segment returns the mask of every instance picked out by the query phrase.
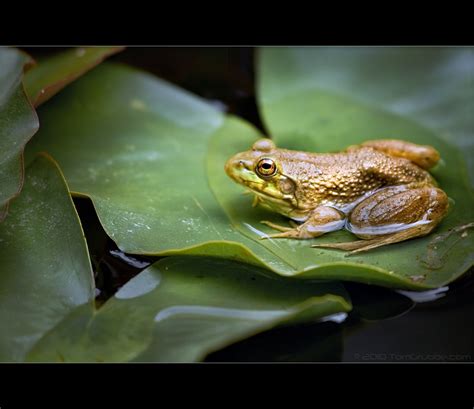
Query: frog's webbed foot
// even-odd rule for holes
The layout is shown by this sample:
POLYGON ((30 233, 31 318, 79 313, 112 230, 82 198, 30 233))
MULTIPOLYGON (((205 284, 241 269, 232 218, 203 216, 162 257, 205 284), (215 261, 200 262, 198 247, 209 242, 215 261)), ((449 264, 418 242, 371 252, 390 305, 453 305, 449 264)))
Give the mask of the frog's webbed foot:
POLYGON ((331 243, 315 244, 310 247, 315 248, 327 248, 343 250, 348 251, 356 250, 360 249, 369 244, 369 240, 355 240, 357 241, 338 243, 331 243))
MULTIPOLYGON (((295 239, 309 239, 317 236, 308 232, 297 228, 294 228, 279 226, 278 230, 283 231, 280 233, 272 234, 260 237, 261 240, 266 239, 282 238, 295 239)), ((324 233, 319 233, 322 234, 324 233)))
POLYGON ((292 229, 290 228, 289 230, 281 233, 278 233, 264 236, 260 238, 261 240, 268 239, 280 238, 303 239, 307 239, 312 237, 306 237, 301 234, 301 232, 296 229, 292 229))
POLYGON ((259 222, 281 232, 285 232, 293 230, 295 228, 280 225, 267 221, 264 220, 259 222))
POLYGON ((358 240, 350 242, 339 243, 335 243, 317 244, 310 246, 316 248, 324 248, 337 249, 346 251, 350 252, 346 255, 350 255, 370 250, 371 249, 388 244, 388 242, 384 242, 381 238, 366 240, 358 240))
POLYGON ((267 221, 260 222, 283 233, 279 233, 262 237, 261 239, 272 238, 311 239, 322 235, 328 232, 341 229, 345 222, 345 216, 336 209, 329 207, 320 206, 314 210, 310 217, 302 224, 298 224, 293 221, 289 221, 292 227, 286 227, 267 221))
POLYGON ((390 235, 386 235, 366 240, 358 240, 350 242, 339 243, 318 244, 311 246, 315 248, 329 248, 350 251, 347 255, 351 255, 363 252, 383 246, 404 241, 408 239, 429 234, 435 226, 431 223, 410 228, 390 235))
POLYGON ((273 223, 269 221, 261 221, 261 223, 281 232, 283 233, 279 233, 268 235, 261 237, 261 239, 278 238, 286 238, 301 239, 312 238, 307 236, 298 229, 299 225, 292 221, 289 222, 294 226, 290 227, 283 226, 273 223))

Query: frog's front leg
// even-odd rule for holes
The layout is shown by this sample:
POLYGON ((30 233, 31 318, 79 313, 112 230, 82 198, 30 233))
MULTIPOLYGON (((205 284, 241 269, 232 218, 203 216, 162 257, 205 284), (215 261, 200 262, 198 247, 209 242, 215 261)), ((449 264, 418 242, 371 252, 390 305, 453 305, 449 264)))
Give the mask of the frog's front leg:
POLYGON ((428 234, 436 227, 446 214, 448 209, 448 198, 443 190, 430 186, 411 189, 405 186, 400 186, 383 189, 363 201, 356 206, 349 217, 348 229, 362 240, 344 243, 335 243, 319 244, 311 247, 333 248, 352 251, 354 253, 365 251, 389 244, 396 243, 428 234))
POLYGON ((282 226, 266 221, 261 222, 266 225, 282 232, 262 237, 262 239, 271 238, 282 238, 305 239, 315 238, 331 231, 339 230, 344 227, 345 221, 345 215, 332 207, 320 206, 313 210, 310 216, 303 224, 295 226, 293 228, 282 226))

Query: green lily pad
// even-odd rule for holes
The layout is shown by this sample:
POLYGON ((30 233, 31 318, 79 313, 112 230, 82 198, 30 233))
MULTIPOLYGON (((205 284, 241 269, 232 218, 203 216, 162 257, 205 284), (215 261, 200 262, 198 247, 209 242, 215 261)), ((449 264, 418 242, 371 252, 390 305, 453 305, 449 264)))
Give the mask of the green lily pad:
MULTIPOLYGON (((463 105, 473 106, 473 93, 458 90, 472 82, 474 62, 471 50, 449 51, 442 49, 438 52, 426 49, 367 50, 363 49, 291 49, 280 48, 261 50, 258 69, 260 108, 272 138, 282 147, 319 152, 337 151, 349 145, 376 138, 398 138, 435 146, 441 153, 444 164, 433 171, 441 186, 454 201, 452 211, 432 235, 379 249, 352 259, 367 266, 382 268, 388 273, 406 278, 425 286, 441 286, 457 278, 474 263, 472 224, 474 218, 473 191, 469 183, 466 166, 456 145, 467 147, 466 142, 460 142, 456 136, 473 129, 472 116, 467 116, 463 105), (444 120, 436 122, 436 111, 443 104, 444 120), (416 80, 426 76, 430 81, 412 81, 412 73, 416 80), (437 96, 420 101, 431 91, 437 96), (446 132, 445 124, 450 124, 450 133, 446 132), (463 73, 462 79, 452 78, 463 73), (460 60, 464 65, 460 69, 460 60)), ((331 242, 349 240, 350 234, 342 232, 316 240, 331 242)), ((342 254, 336 251, 322 251, 318 260, 337 260, 342 254)))
POLYGON ((31 101, 36 107, 45 102, 66 86, 110 56, 122 50, 124 47, 80 47, 62 52, 46 58, 38 62, 38 64, 25 75, 24 84, 31 101))
MULTIPOLYGON (((340 251, 309 248, 313 241, 279 240, 259 240, 263 233, 271 230, 259 223, 263 218, 281 222, 281 216, 250 206, 251 198, 240 194, 244 191, 226 176, 223 169, 226 159, 235 152, 247 149, 261 134, 242 120, 219 112, 201 99, 163 81, 128 67, 105 63, 77 81, 39 110, 43 128, 28 146, 29 156, 37 151, 45 150, 57 158, 73 193, 91 198, 106 232, 122 250, 130 253, 164 255, 206 255, 242 261, 267 268, 280 275, 312 279, 349 280, 408 289, 426 289, 441 286, 457 278, 472 265, 472 232, 466 228, 452 231, 451 240, 431 244, 437 235, 389 246, 361 255, 349 257, 340 251)), ((463 225, 472 213, 469 203, 472 192, 466 189, 466 173, 456 149, 436 139, 433 133, 410 120, 331 93, 319 93, 316 101, 311 94, 307 96, 308 104, 326 109, 327 115, 341 114, 341 120, 330 120, 325 127, 332 142, 324 142, 305 132, 309 126, 303 119, 286 126, 289 130, 274 135, 279 143, 289 136, 285 147, 314 150, 339 149, 367 137, 389 137, 387 133, 380 135, 380 129, 387 129, 417 142, 430 142, 440 149, 446 164, 436 175, 447 192, 456 202, 453 211, 437 231, 444 234, 452 227, 463 225), (298 124, 300 132, 290 131, 293 124, 298 124)), ((306 96, 301 96, 279 106, 281 116, 291 120, 291 115, 283 110, 293 113, 298 110, 314 117, 314 110, 300 106, 295 109, 291 103, 305 101, 306 96)), ((314 240, 334 242, 351 239, 350 233, 339 231, 314 240)), ((273 122, 283 125, 281 120, 273 117, 273 122)), ((259 74, 264 80, 265 70, 259 74)))
POLYGON ((11 204, 9 217, 0 226, 0 328, 0 361, 23 361, 26 353, 36 341, 59 322, 76 307, 85 303, 91 306, 94 294, 92 273, 87 248, 79 220, 64 180, 57 167, 47 156, 39 156, 26 170, 25 185, 20 195, 11 204))
POLYGON ((90 305, 78 308, 36 344, 28 356, 29 361, 87 361, 109 362, 142 361, 188 362, 202 360, 209 353, 242 339, 276 326, 312 321, 350 311, 351 306, 343 287, 335 283, 309 283, 291 279, 264 277, 265 272, 245 264, 215 259, 187 257, 169 257, 159 261, 131 280, 96 312, 90 305))
MULTIPOLYGON (((37 151, 46 151, 55 156, 64 172, 73 193, 90 196, 105 230, 122 250, 130 253, 170 255, 177 254, 210 255, 250 262, 257 265, 266 266, 260 259, 268 253, 259 244, 247 239, 233 229, 228 219, 209 189, 206 174, 205 161, 209 139, 219 129, 255 136, 259 134, 242 121, 229 119, 199 98, 146 74, 124 66, 105 63, 67 88, 53 100, 39 109, 42 125, 40 133, 27 147, 26 156, 28 162, 37 151), (251 251, 263 249, 264 255, 257 258, 251 251)), ((287 265, 268 254, 268 263, 280 264, 282 270, 287 265)))
POLYGON ((7 216, 8 204, 11 199, 19 194, 23 181, 24 176, 23 159, 22 155, 25 144, 38 129, 38 119, 26 96, 22 84, 24 66, 31 64, 31 59, 25 54, 13 48, 0 48, 0 178, 0 222, 7 216))
MULTIPOLYGON (((357 137, 366 138, 364 134, 358 136, 358 131, 366 133, 367 128, 361 128, 360 118, 353 124, 335 113, 330 117, 314 110, 313 91, 327 91, 331 97, 340 96, 413 120, 418 124, 435 131, 436 136, 460 149, 468 166, 471 182, 474 183, 474 139, 472 133, 474 128, 473 103, 474 63, 474 47, 325 47, 303 48, 264 48, 259 55, 259 94, 261 111, 273 136, 281 143, 285 131, 300 132, 309 137, 314 137, 314 147, 321 148, 326 146, 319 146, 328 135, 320 123, 337 117, 337 122, 344 123, 357 137), (284 114, 272 103, 280 100, 290 112, 284 114), (296 101, 307 96, 310 98, 307 105, 304 100, 296 101), (289 102, 290 95, 295 103, 289 102)), ((392 133, 397 137, 409 138, 410 135, 396 135, 396 130, 388 127, 373 130, 379 132, 378 137, 392 133)), ((343 140, 349 132, 341 132, 344 125, 340 124, 337 137, 343 140)))

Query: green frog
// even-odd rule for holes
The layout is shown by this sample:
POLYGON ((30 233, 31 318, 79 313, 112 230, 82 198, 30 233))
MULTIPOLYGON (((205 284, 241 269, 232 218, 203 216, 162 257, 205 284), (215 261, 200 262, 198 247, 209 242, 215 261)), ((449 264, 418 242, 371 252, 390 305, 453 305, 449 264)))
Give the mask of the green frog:
POLYGON ((236 182, 242 185, 255 194, 254 205, 261 205, 290 219, 290 226, 283 226, 267 221, 262 223, 280 232, 262 238, 312 239, 329 232, 345 228, 362 240, 343 243, 316 244, 312 246, 347 250, 355 253, 429 234, 447 214, 449 204, 447 196, 427 170, 434 166, 440 159, 440 155, 434 148, 394 139, 368 141, 359 145, 350 146, 342 152, 332 153, 313 153, 277 148, 271 139, 265 138, 255 142, 250 150, 236 154, 225 163, 225 172, 236 182))

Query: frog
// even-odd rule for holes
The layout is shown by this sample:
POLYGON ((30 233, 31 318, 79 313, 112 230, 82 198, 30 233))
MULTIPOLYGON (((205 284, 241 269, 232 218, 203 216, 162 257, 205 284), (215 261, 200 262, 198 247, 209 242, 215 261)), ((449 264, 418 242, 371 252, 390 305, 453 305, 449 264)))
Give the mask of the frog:
POLYGON ((447 214, 449 206, 448 196, 439 186, 433 175, 428 171, 440 161, 440 154, 433 146, 416 144, 402 139, 376 139, 349 146, 338 152, 310 152, 278 148, 271 138, 261 138, 252 145, 251 149, 235 154, 225 162, 225 171, 230 178, 254 195, 254 206, 258 205, 289 218, 287 227, 267 220, 260 222, 279 233, 261 235, 263 239, 312 239, 334 231, 344 229, 356 236, 356 240, 339 243, 316 243, 310 247, 340 249, 353 254, 427 235, 432 232, 447 214))

